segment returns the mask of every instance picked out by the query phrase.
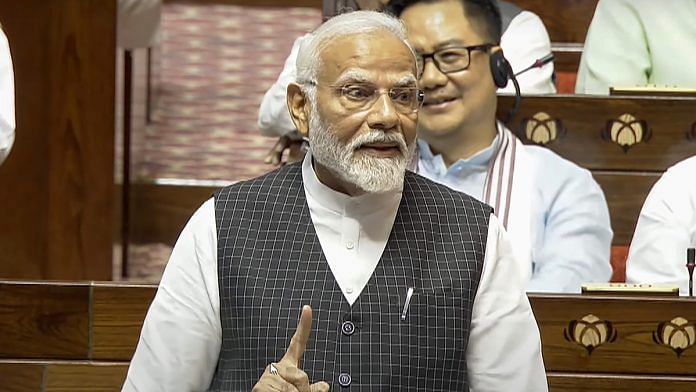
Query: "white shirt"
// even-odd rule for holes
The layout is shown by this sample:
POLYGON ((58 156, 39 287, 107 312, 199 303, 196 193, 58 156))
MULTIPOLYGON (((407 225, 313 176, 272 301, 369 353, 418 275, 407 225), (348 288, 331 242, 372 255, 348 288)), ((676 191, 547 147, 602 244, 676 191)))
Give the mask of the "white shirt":
MULTIPOLYGON (((155 392, 202 391, 209 387, 218 361, 222 335, 217 270, 217 245, 214 200, 210 198, 193 216, 178 239, 144 323, 139 343, 131 363, 123 391, 155 392)), ((474 303, 467 355, 468 376, 472 391, 548 391, 542 358, 539 332, 517 270, 516 262, 505 233, 495 217, 491 216, 483 271, 474 303)), ((303 166, 303 178, 310 214, 329 265, 348 301, 353 303, 371 275, 386 244, 401 198, 401 191, 384 195, 369 195, 352 198, 333 191, 318 181, 312 168, 310 154, 306 154, 303 166), (375 206, 356 206, 355 201, 360 200, 374 202, 375 206), (361 268, 357 268, 343 257, 349 254, 351 263, 356 259, 361 268)))
MULTIPOLYGON (((526 68, 531 65, 537 60, 551 53, 551 45, 549 36, 543 23, 537 15, 528 11, 523 11, 513 18, 501 38, 501 47, 512 68, 516 72, 526 68)), ((277 80, 265 94, 261 103, 258 116, 258 124, 262 134, 266 136, 282 136, 296 130, 290 117, 286 101, 286 91, 288 85, 296 80, 296 60, 300 46, 308 35, 296 39, 282 71, 277 80)), ((518 80, 522 94, 552 94, 556 92, 552 77, 554 69, 552 62, 540 68, 533 69, 519 76, 518 80)), ((514 92, 514 85, 510 81, 506 87, 497 91, 504 93, 514 92)))
POLYGON ((12 62, 10 54, 10 50, 8 40, 0 27, 0 164, 5 160, 13 145, 15 137, 15 103, 14 82, 12 62))
POLYGON ((686 267, 686 248, 696 246, 696 155, 679 163, 667 170, 650 192, 642 209, 631 245, 626 267, 627 283, 647 283, 678 284, 682 295, 688 295, 688 273, 686 267))
MULTIPOLYGON (((578 293, 583 283, 609 282, 611 276, 610 253, 613 235, 608 207, 602 190, 589 171, 576 165, 544 147, 523 145, 526 155, 530 158, 531 178, 530 232, 532 259, 532 275, 527 287, 529 292, 555 292, 578 293)), ((438 182, 482 200, 490 162, 497 148, 499 137, 495 137, 491 145, 467 159, 461 159, 447 167, 442 156, 433 154, 426 142, 419 140, 419 174, 438 182)))

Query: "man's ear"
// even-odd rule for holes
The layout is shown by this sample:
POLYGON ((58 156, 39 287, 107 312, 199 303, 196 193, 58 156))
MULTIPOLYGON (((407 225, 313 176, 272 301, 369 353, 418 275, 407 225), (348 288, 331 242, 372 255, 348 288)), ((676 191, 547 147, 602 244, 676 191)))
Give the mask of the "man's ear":
POLYGON ((309 132, 309 108, 310 110, 309 102, 307 98, 299 85, 294 83, 290 83, 287 88, 287 103, 291 119, 299 133, 304 137, 307 137, 309 132))

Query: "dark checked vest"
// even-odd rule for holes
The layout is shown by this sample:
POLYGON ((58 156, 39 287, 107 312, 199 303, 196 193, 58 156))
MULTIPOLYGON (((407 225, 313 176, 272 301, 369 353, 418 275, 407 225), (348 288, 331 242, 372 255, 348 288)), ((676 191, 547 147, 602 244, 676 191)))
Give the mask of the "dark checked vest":
POLYGON ((388 242, 376 269, 358 299, 352 306, 346 301, 329 268, 310 217, 303 186, 301 164, 294 164, 250 181, 224 188, 214 196, 218 243, 218 268, 222 330, 222 344, 218 364, 211 387, 211 391, 250 391, 268 364, 282 357, 296 328, 302 304, 310 304, 313 310, 313 328, 301 366, 312 382, 324 380, 329 383, 332 391, 350 390, 363 391, 468 391, 466 354, 473 301, 481 274, 491 208, 472 198, 408 172, 405 179, 403 195, 388 242), (402 315, 409 286, 415 289, 404 319, 402 315))

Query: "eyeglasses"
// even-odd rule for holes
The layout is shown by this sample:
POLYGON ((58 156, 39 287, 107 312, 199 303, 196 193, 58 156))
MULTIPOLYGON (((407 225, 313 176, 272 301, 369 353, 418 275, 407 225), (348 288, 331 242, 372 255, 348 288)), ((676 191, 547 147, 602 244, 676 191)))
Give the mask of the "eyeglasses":
MULTIPOLYGON (((394 87, 386 91, 368 83, 351 83, 340 86, 327 86, 338 94, 340 103, 346 110, 355 111, 366 111, 373 107, 375 103, 382 94, 386 93, 396 111, 403 114, 410 114, 418 111, 422 104, 424 99, 424 95, 423 90, 413 87, 394 87)), ((304 83, 317 86, 317 82, 309 81, 304 83)))
POLYGON ((495 45, 488 43, 485 44, 457 47, 449 47, 431 53, 418 55, 419 67, 418 69, 423 70, 427 59, 432 59, 434 64, 441 72, 446 74, 465 70, 469 68, 471 61, 471 52, 477 50, 487 52, 495 45))

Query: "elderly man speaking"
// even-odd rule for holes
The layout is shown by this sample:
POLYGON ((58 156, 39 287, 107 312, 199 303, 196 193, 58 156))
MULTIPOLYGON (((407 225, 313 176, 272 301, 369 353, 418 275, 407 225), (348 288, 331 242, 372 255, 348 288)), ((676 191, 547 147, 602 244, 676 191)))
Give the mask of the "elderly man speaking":
POLYGON ((416 83, 417 63, 400 21, 380 13, 361 11, 334 17, 318 28, 302 46, 297 59, 298 80, 288 87, 288 107, 298 130, 308 138, 311 150, 304 161, 220 190, 195 213, 178 240, 144 324, 137 349, 123 391, 373 391, 547 391, 546 379, 540 351, 539 334, 507 236, 488 205, 407 171, 414 147, 417 113, 423 96, 416 83))

